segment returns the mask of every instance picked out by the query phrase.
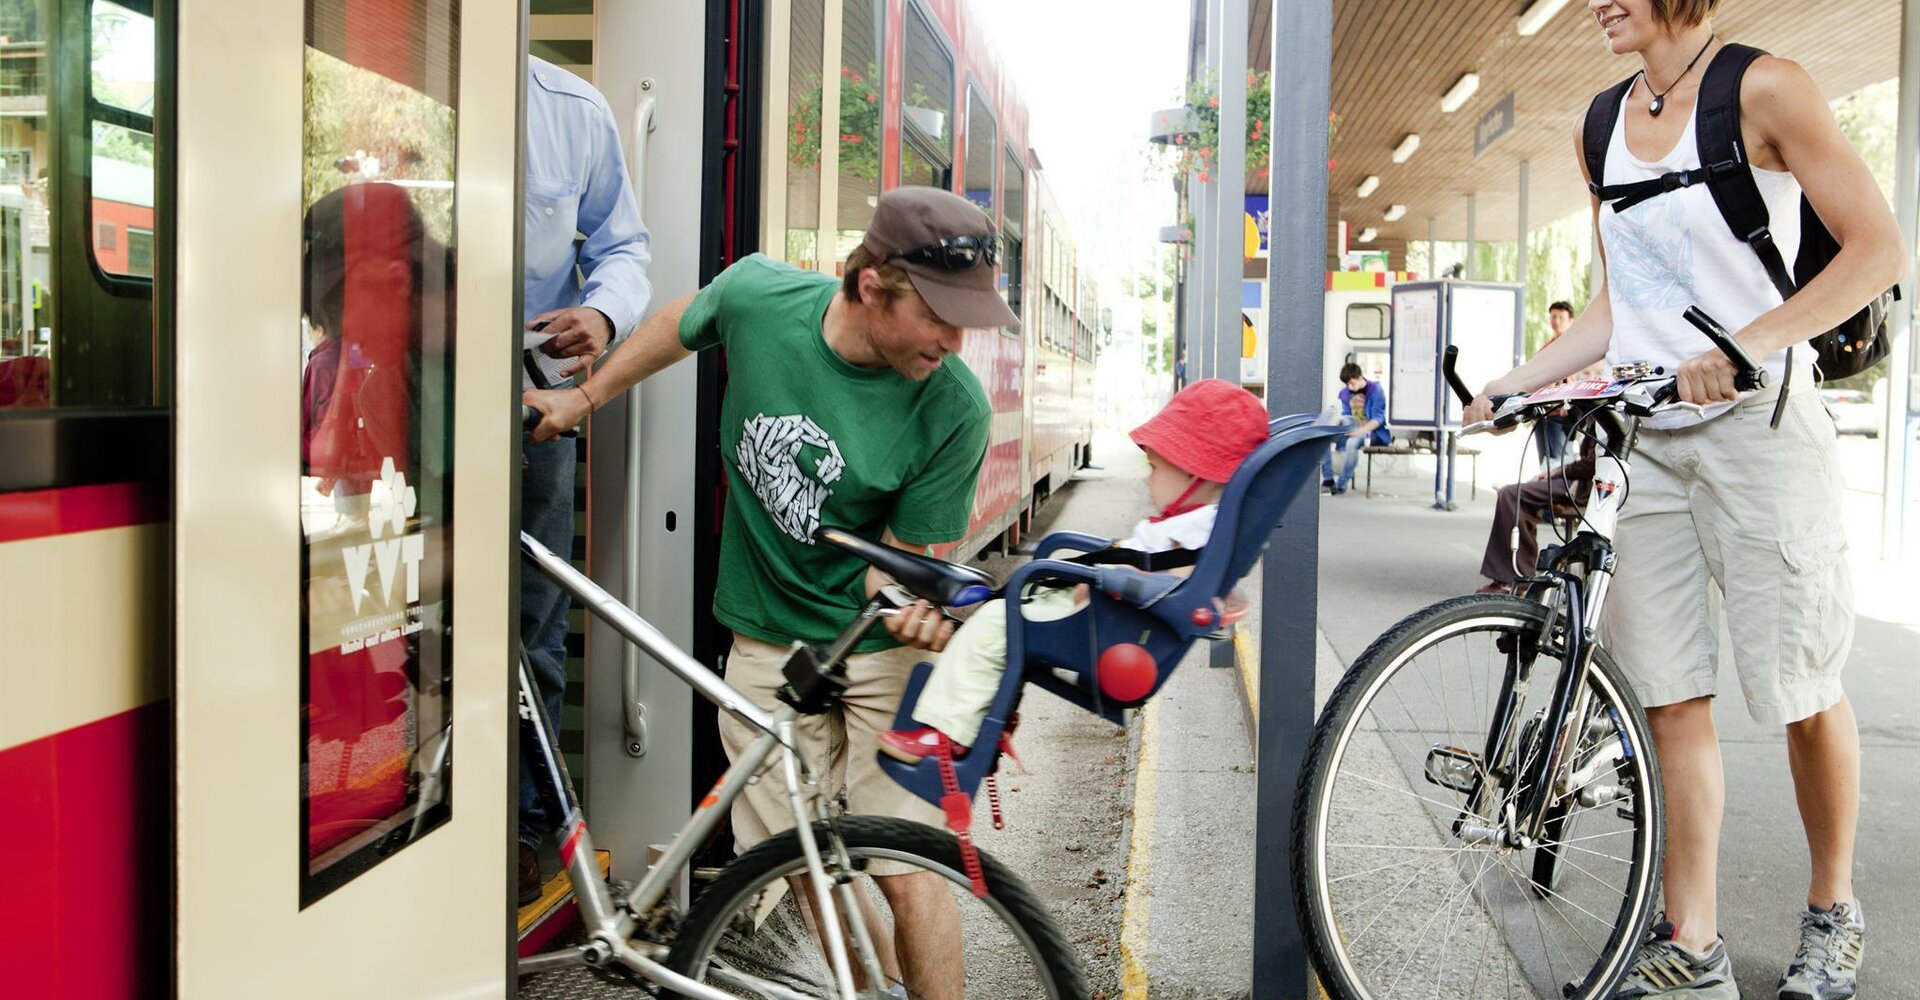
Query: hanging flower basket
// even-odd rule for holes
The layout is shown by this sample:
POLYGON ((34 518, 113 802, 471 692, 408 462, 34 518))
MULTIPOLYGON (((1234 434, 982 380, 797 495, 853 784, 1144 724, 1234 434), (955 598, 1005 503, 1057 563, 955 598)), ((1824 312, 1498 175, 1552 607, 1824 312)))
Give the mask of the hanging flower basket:
MULTIPOLYGON (((1219 134, 1219 96, 1207 81, 1195 81, 1189 84, 1185 99, 1195 127, 1192 134, 1173 137, 1174 167, 1178 174, 1193 173, 1200 182, 1210 182, 1218 166, 1219 134)), ((1246 78, 1246 177, 1251 181, 1269 179, 1271 170, 1271 76, 1265 71, 1249 71, 1246 78)), ((1337 134, 1339 119, 1337 113, 1329 112, 1329 144, 1337 134)))

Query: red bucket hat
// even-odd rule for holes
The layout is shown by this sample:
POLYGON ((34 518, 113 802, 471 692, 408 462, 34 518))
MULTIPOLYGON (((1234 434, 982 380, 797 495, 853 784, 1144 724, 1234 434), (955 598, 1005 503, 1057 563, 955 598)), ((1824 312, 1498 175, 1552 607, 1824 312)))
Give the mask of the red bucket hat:
POLYGON ((1264 406, 1251 392, 1221 379, 1206 379, 1193 383, 1176 394, 1160 412, 1130 433, 1131 440, 1144 449, 1149 448, 1184 471, 1208 481, 1223 483, 1229 480, 1244 459, 1268 439, 1268 417, 1264 406))

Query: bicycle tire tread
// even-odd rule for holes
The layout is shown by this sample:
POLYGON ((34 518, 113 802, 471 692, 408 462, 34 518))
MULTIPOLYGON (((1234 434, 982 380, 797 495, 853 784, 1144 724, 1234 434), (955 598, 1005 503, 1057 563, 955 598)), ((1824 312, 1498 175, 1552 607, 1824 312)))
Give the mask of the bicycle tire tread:
MULTIPOLYGON (((789 830, 762 841, 727 865, 694 901, 670 951, 666 965, 683 974, 692 975, 693 956, 688 946, 704 938, 713 924, 730 916, 732 903, 744 892, 761 884, 804 854, 796 830, 789 830)), ((1087 1000, 1088 989, 1074 949, 1033 890, 987 851, 978 851, 989 893, 1033 941, 1037 960, 1043 962, 1059 990, 1059 1000, 1087 1000)), ((958 873, 964 871, 956 838, 951 833, 909 820, 872 816, 847 816, 838 820, 841 836, 850 849, 862 847, 885 848, 925 858, 958 873)), ((824 824, 815 824, 814 830, 824 830, 824 824)))

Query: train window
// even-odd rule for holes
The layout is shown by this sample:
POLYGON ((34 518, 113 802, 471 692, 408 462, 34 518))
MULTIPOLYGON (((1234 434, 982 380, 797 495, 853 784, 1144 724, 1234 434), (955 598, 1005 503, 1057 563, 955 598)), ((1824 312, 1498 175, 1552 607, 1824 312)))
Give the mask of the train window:
POLYGON ((951 189, 952 140, 949 124, 953 116, 954 71, 952 57, 921 4, 909 4, 904 40, 905 90, 901 103, 902 141, 900 164, 900 184, 923 185, 951 189))
POLYGON ((835 129, 839 137, 836 225, 839 244, 834 250, 835 261, 843 260, 864 236, 880 191, 880 168, 883 144, 881 118, 884 101, 881 44, 885 37, 881 4, 847 3, 843 11, 840 77, 840 117, 835 129))
POLYGON ((1009 148, 1005 153, 1002 176, 1003 184, 1003 212, 1002 235, 1004 246, 1002 254, 1002 277, 1005 296, 1009 306, 1017 315, 1021 314, 1023 274, 1023 241, 1026 204, 1024 174, 1017 159, 1009 148))
POLYGON ((819 269, 820 179, 822 128, 825 0, 796 0, 791 5, 788 73, 787 78, 786 196, 785 236, 781 247, 769 249, 781 253, 786 261, 802 267, 819 269))
POLYGON ((451 689, 455 681, 452 655, 452 415, 455 318, 453 238, 460 0, 381 5, 339 0, 307 0, 303 154, 302 325, 285 330, 286 348, 303 352, 301 396, 283 404, 301 415, 301 451, 287 456, 288 472, 298 471, 299 516, 303 531, 301 636, 296 661, 304 703, 286 720, 300 732, 300 900, 306 907, 451 818, 451 689))
POLYGON ((50 37, 53 19, 49 0, 0 3, 0 32, 7 40, 0 52, 0 100, 7 108, 0 120, 0 408, 37 408, 50 406, 51 309, 46 292, 51 285, 51 270, 48 165, 54 142, 48 117, 50 37))
POLYGON ((89 118, 91 199, 94 262, 104 274, 151 279, 151 237, 154 215, 154 141, 155 57, 154 22, 150 13, 131 9, 133 0, 124 4, 97 0, 91 5, 87 109, 89 118), (122 235, 135 228, 148 232, 147 262, 143 273, 130 262, 130 240, 122 235))
POLYGON ((999 159, 996 155, 996 128, 992 113, 976 87, 969 86, 965 166, 963 176, 965 197, 977 204, 991 217, 994 210, 994 170, 999 159))
POLYGON ((1384 340, 1388 338, 1388 308, 1385 304, 1371 303, 1367 304, 1349 304, 1346 313, 1346 335, 1349 340, 1384 340))

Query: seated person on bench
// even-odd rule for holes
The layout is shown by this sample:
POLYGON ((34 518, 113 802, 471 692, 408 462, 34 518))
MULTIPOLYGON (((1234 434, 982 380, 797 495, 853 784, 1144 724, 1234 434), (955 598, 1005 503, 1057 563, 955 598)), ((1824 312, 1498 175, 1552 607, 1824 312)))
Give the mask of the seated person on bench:
MULTIPOLYGON (((1200 548, 1210 535, 1224 485, 1244 459, 1268 439, 1268 415, 1259 400, 1244 389, 1217 378, 1196 382, 1175 395, 1164 409, 1129 435, 1146 453, 1151 470, 1147 482, 1150 499, 1160 513, 1141 522, 1118 547, 1147 552, 1200 548)), ((880 751, 897 760, 912 764, 946 746, 958 757, 973 744, 1007 665, 1007 613, 1003 599, 986 602, 955 634, 941 654, 912 714, 919 727, 882 732, 877 738, 880 751)), ((1024 597, 1020 613, 1026 620, 1056 620, 1072 614, 1088 602, 1085 585, 1073 588, 1032 588, 1024 597)), ((1222 617, 1236 618, 1245 611, 1245 600, 1230 601, 1222 617)))
POLYGON ((1340 410, 1351 414, 1354 425, 1345 438, 1334 443, 1322 460, 1322 487, 1335 495, 1343 493, 1350 487, 1357 466, 1361 447, 1391 444, 1391 434, 1386 425, 1386 397, 1384 388, 1378 383, 1367 379, 1359 364, 1348 362, 1340 370, 1340 379, 1344 386, 1339 393, 1340 410), (1336 480, 1334 469, 1334 452, 1344 452, 1343 464, 1336 480))
POLYGON ((1501 486, 1496 499, 1494 518, 1480 573, 1491 582, 1479 588, 1478 593, 1511 593, 1520 578, 1532 575, 1536 569, 1538 549, 1536 526, 1548 517, 1554 507, 1584 504, 1593 479, 1595 467, 1593 437, 1583 438, 1580 456, 1577 460, 1543 472, 1529 481, 1501 486), (1516 555, 1512 538, 1518 522, 1518 550, 1516 555))

